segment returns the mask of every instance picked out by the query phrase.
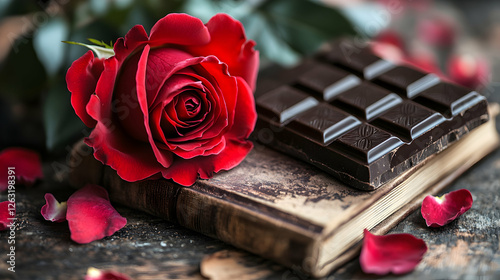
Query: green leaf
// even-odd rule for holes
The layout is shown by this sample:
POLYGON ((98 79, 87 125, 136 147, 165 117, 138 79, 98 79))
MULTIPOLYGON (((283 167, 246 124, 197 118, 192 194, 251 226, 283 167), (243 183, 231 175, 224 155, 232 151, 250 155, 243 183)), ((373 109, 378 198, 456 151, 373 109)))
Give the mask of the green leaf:
MULTIPOLYGON (((247 36, 257 42, 256 48, 258 49, 265 60, 269 60, 275 63, 288 66, 295 64, 301 59, 301 54, 292 49, 290 45, 284 40, 273 32, 272 27, 268 21, 259 14, 258 13, 246 18, 242 22, 246 29, 247 36)), ((260 66, 265 66, 262 62, 260 66)))
POLYGON ((112 56, 114 56, 114 50, 106 47, 104 47, 93 45, 86 44, 78 42, 70 41, 61 41, 64 43, 70 44, 83 46, 88 48, 94 52, 97 56, 98 58, 102 58, 106 59, 112 56))
POLYGON ((64 79, 60 79, 57 83, 52 86, 48 92, 43 105, 43 118, 46 137, 47 150, 54 151, 63 148, 67 145, 71 144, 78 139, 88 134, 88 130, 75 113, 71 105, 70 100, 71 95, 68 91, 65 84, 64 79))
POLYGON ((90 38, 87 39, 87 40, 96 45, 99 46, 109 49, 113 49, 113 44, 111 40, 110 43, 110 44, 105 43, 105 42, 90 38))
POLYGON ((266 21, 271 31, 275 36, 284 40, 293 49, 302 54, 308 55, 316 51, 322 43, 337 37, 357 34, 349 21, 337 10, 311 1, 295 0, 271 0, 264 3, 256 10, 266 21))

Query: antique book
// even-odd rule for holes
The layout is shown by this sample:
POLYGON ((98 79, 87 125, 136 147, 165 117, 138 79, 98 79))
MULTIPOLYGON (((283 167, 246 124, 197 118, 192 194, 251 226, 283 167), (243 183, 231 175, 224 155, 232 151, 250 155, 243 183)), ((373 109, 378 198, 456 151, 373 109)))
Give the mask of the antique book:
POLYGON ((108 189, 111 200, 163 218, 261 256, 317 277, 326 275, 357 255, 365 228, 376 234, 385 233, 407 215, 419 207, 421 202, 426 195, 437 193, 499 145, 499 139, 495 126, 493 113, 489 121, 475 129, 441 152, 427 157, 422 164, 415 166, 371 192, 355 189, 336 179, 329 174, 313 166, 258 144, 243 162, 232 170, 218 173, 210 180, 198 180, 192 187, 184 187, 169 180, 147 180, 133 183, 124 181, 110 168, 95 160, 83 141, 75 145, 71 156, 74 168, 69 176, 72 186, 80 187, 88 183, 98 184, 108 189))

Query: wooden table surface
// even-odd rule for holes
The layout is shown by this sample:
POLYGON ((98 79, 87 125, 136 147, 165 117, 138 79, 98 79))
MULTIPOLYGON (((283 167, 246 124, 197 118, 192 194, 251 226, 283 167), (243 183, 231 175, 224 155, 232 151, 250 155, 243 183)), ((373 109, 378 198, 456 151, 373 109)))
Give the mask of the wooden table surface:
MULTIPOLYGON (((45 165, 46 180, 30 188, 20 187, 16 188, 16 198, 19 224, 16 233, 16 273, 7 271, 8 230, 0 233, 0 279, 83 279, 88 268, 111 269, 127 274, 133 279, 204 279, 200 272, 202 262, 207 275, 215 275, 216 279, 308 279, 308 275, 298 274, 292 269, 288 269, 274 263, 238 250, 219 241, 152 216, 115 204, 117 210, 128 220, 127 225, 112 236, 82 246, 71 241, 67 223, 53 223, 45 221, 39 212, 44 203, 44 193, 51 192, 60 200, 66 200, 74 191, 65 181, 59 182, 53 179, 53 171, 48 161, 45 165)), ((403 279, 500 279, 500 150, 497 150, 468 171, 447 188, 445 192, 465 188, 471 191, 474 201, 472 208, 457 220, 442 228, 427 228, 418 210, 409 216, 389 233, 410 233, 424 240, 429 249, 420 265, 411 273, 398 276, 390 275, 384 277, 403 279)), ((361 271, 358 259, 354 259, 343 267, 329 275, 326 279, 372 279, 381 277, 365 274, 361 271)), ((500 102, 500 94, 492 94, 488 97, 491 101, 500 102)), ((1 194, 0 201, 6 200, 6 194, 1 194)))

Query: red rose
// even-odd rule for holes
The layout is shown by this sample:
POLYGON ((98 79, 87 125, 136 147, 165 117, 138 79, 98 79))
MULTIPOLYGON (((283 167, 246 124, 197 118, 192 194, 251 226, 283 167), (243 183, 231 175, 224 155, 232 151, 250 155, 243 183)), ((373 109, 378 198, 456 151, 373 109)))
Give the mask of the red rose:
POLYGON ((254 41, 247 41, 241 23, 224 14, 217 14, 205 25, 198 19, 185 14, 169 14, 154 25, 149 36, 141 25, 137 25, 115 43, 114 48, 115 55, 107 59, 97 59, 90 51, 74 62, 68 71, 66 81, 72 94, 71 102, 77 114, 87 126, 95 128, 85 142, 94 149, 94 156, 103 163, 113 167, 123 180, 134 181, 161 175, 183 185, 192 185, 198 177, 208 179, 216 172, 230 169, 238 165, 252 148, 252 143, 247 140, 255 125, 256 117, 253 94, 259 63, 258 52, 253 50, 254 41))

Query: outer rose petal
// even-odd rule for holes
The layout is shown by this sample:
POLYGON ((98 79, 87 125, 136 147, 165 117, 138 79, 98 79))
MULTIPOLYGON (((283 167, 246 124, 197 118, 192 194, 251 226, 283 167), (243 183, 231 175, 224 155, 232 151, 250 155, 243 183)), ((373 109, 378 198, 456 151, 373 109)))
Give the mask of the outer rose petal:
POLYGON ((43 178, 42 168, 39 154, 37 152, 23 148, 11 147, 0 152, 0 170, 3 170, 0 173, 0 191, 5 191, 8 187, 8 167, 15 167, 14 172, 15 170, 16 184, 25 184, 30 185, 38 179, 43 178))
POLYGON ((456 219, 471 208, 473 201, 471 193, 466 189, 461 189, 446 194, 441 197, 428 196, 423 200, 421 210, 422 215, 425 220, 428 227, 437 227, 445 225, 456 219))
POLYGON ((75 192, 67 201, 67 213, 66 217, 68 221, 71 234, 71 239, 76 242, 82 244, 98 240, 111 235, 126 225, 126 219, 119 214, 112 206, 109 200, 107 191, 102 187, 95 185, 88 185, 83 188, 75 192))
POLYGON ((154 155, 150 148, 123 132, 121 126, 112 123, 113 118, 112 114, 113 110, 112 108, 113 86, 117 71, 117 59, 111 58, 105 61, 105 70, 102 75, 98 86, 97 95, 92 95, 87 107, 87 111, 91 117, 99 121, 89 137, 85 139, 85 143, 94 149, 94 155, 96 159, 116 170, 121 178, 128 181, 135 181, 147 178, 161 171, 161 165, 155 160, 154 155))
POLYGON ((193 185, 199 175, 203 179, 208 179, 212 177, 214 172, 216 173, 222 170, 229 170, 240 164, 253 147, 252 141, 242 141, 226 140, 226 148, 218 154, 190 159, 175 158, 175 159, 171 167, 162 171, 163 178, 172 179, 177 183, 186 186, 193 185))
POLYGON ((254 129, 257 118, 257 113, 255 109, 255 103, 253 95, 251 90, 246 82, 241 78, 237 78, 238 86, 238 97, 236 106, 235 111, 234 120, 234 124, 228 134, 235 139, 243 140, 248 138, 254 129))
POLYGON ((66 75, 66 80, 68 89, 71 93, 71 103, 77 115, 78 115, 85 125, 89 127, 95 127, 96 121, 89 116, 86 110, 86 106, 91 96, 94 92, 99 78, 103 70, 103 60, 94 58, 94 53, 90 50, 77 60, 73 62, 66 75))
POLYGON ((85 276, 85 280, 127 280, 131 279, 128 276, 118 272, 110 270, 102 271, 98 269, 91 267, 87 269, 87 275, 85 276))
POLYGON ((366 273, 372 273, 382 275, 389 273, 400 274, 406 273, 412 271, 418 264, 427 250, 427 246, 423 240, 417 238, 410 234, 393 234, 382 236, 373 235, 365 228, 364 233, 363 245, 360 257, 360 263, 362 270, 366 273))
POLYGON ((115 56, 121 67, 121 65, 130 54, 135 50, 148 41, 148 36, 143 26, 139 25, 136 25, 126 34, 124 38, 119 38, 116 42, 113 48, 114 48, 115 56))
POLYGON ((229 72, 231 76, 239 76, 246 80, 253 91, 256 83, 259 61, 259 53, 253 49, 255 44, 252 40, 247 41, 242 24, 226 14, 217 14, 209 20, 206 25, 210 33, 211 37, 210 43, 203 46, 195 46, 187 48, 188 52, 204 56, 212 55, 216 56, 219 60, 227 64, 229 68, 229 72))
POLYGON ((210 40, 210 35, 207 29, 201 20, 195 17, 185 14, 178 14, 172 13, 159 20, 152 28, 149 40, 149 43, 155 46, 169 44, 175 44, 188 46, 191 45, 202 45, 207 44, 210 40))
POLYGON ((52 194, 48 193, 45 196, 46 203, 43 207, 42 205, 41 213, 45 220, 55 222, 61 222, 66 221, 67 203, 65 202, 59 203, 52 194))
POLYGON ((9 218, 14 218, 15 216, 15 211, 16 213, 15 206, 13 210, 10 210, 9 207, 10 202, 9 201, 5 201, 0 203, 0 231, 6 230, 7 229, 10 222, 9 218), (14 215, 11 215, 11 211, 13 211, 14 215))

